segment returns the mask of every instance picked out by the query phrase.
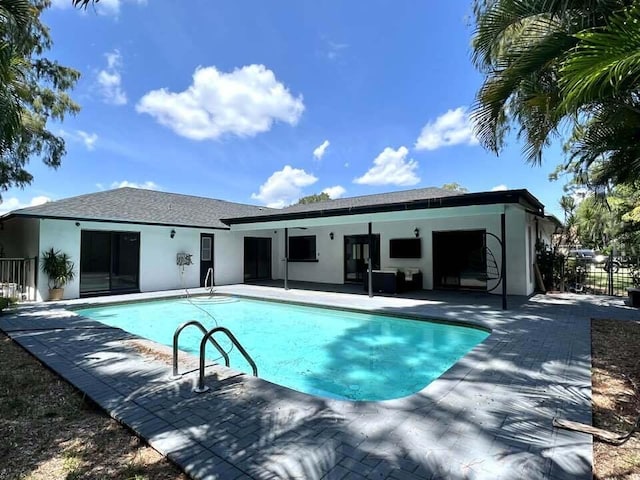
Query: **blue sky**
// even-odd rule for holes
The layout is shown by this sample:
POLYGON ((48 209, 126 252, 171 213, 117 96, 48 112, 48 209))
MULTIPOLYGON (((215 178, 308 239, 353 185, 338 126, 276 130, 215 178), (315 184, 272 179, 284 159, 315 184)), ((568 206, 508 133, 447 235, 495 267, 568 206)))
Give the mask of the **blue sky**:
POLYGON ((555 214, 563 184, 548 182, 548 175, 562 159, 559 147, 547 151, 542 167, 531 167, 522 160, 521 147, 514 138, 499 158, 483 150, 473 138, 467 114, 482 79, 470 61, 470 1, 438 2, 419 0, 322 1, 204 0, 177 1, 159 0, 102 0, 97 9, 81 12, 70 8, 71 0, 53 0, 53 7, 43 16, 55 42, 50 56, 83 72, 73 96, 82 106, 80 114, 52 127, 66 137, 68 153, 60 169, 52 171, 35 159, 29 166, 36 179, 30 187, 5 192, 3 210, 124 185, 279 207, 296 201, 300 196, 326 191, 333 196, 354 196, 457 182, 472 191, 487 191, 496 188, 527 188, 555 214))

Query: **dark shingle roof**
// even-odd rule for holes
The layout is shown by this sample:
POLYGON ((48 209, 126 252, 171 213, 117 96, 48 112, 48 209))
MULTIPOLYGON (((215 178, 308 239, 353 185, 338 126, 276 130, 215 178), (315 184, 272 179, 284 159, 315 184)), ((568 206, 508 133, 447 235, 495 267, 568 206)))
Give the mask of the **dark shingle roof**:
MULTIPOLYGON (((451 196, 462 195, 460 192, 434 187, 408 190, 337 199, 307 204, 295 205, 281 209, 276 213, 310 212, 314 211, 362 207, 367 206, 384 205, 447 197, 451 196)), ((267 211, 263 214, 273 214, 277 212, 267 211)))
POLYGON ((418 209, 424 209, 507 203, 518 203, 540 214, 544 211, 544 205, 526 190, 513 190, 471 193, 464 193, 433 187, 338 199, 302 205, 295 205, 277 210, 265 210, 253 215, 234 217, 223 217, 222 221, 229 225, 247 223, 256 223, 283 220, 289 220, 316 217, 324 217, 418 209))
POLYGON ((47 203, 39 206, 29 207, 13 211, 6 216, 26 216, 30 217, 76 219, 151 224, 216 228, 229 228, 220 221, 221 218, 251 216, 260 214, 264 211, 276 212, 277 210, 207 198, 126 187, 117 189, 82 195, 47 203))

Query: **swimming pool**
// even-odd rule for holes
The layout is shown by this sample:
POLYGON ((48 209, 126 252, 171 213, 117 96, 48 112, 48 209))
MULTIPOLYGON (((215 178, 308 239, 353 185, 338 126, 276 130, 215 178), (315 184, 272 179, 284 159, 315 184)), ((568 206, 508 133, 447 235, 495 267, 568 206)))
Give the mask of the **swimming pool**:
MULTIPOLYGON (((231 297, 194 297, 190 302, 184 299, 141 302, 76 310, 79 314, 168 346, 172 344, 173 334, 179 324, 195 319, 209 329, 219 325, 230 329, 257 363, 260 378, 306 393, 330 398, 373 401, 395 399, 418 392, 438 377, 490 334, 486 331, 470 327, 380 315, 231 297)), ((195 328, 187 328, 180 336, 180 349, 197 355, 202 334, 195 328)), ((230 353, 231 367, 251 374, 250 366, 222 335, 217 340, 230 353)), ((215 360, 220 354, 211 346, 207 348, 208 357, 215 360)))

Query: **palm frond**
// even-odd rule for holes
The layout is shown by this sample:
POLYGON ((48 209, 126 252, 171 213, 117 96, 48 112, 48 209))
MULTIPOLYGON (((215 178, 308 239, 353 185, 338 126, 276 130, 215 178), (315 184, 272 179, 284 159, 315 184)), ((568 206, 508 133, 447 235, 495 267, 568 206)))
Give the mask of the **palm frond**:
POLYGON ((574 36, 579 40, 575 49, 570 52, 560 69, 564 96, 562 107, 568 111, 577 111, 581 106, 601 99, 619 95, 623 92, 637 91, 640 80, 640 6, 635 6, 612 16, 607 26, 579 33, 574 36))

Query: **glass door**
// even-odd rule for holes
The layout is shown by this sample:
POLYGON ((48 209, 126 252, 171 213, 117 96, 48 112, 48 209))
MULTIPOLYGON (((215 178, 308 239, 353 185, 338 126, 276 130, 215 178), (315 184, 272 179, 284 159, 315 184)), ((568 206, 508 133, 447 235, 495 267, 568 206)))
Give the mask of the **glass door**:
POLYGON ((214 269, 214 234, 201 234, 200 263, 200 286, 205 288, 205 282, 207 282, 207 287, 215 284, 214 280, 215 276, 209 280, 207 280, 207 275, 210 269, 214 269))
POLYGON ((115 293, 127 293, 139 291, 139 261, 140 233, 134 232, 83 231, 81 233, 80 290, 81 296, 115 293))
POLYGON ((244 242, 244 281, 250 280, 271 279, 271 255, 272 247, 271 238, 245 237, 244 242))
MULTIPOLYGON (((345 261, 344 270, 344 282, 363 283, 368 267, 367 262, 369 255, 369 235, 352 235, 344 237, 344 257, 345 261)), ((376 270, 380 268, 380 236, 377 234, 372 236, 371 256, 373 269, 376 270)))
POLYGON ((485 241, 486 234, 484 230, 474 230, 472 231, 453 231, 433 232, 433 249, 434 283, 435 288, 450 289, 474 289, 487 290, 487 267, 485 241))

